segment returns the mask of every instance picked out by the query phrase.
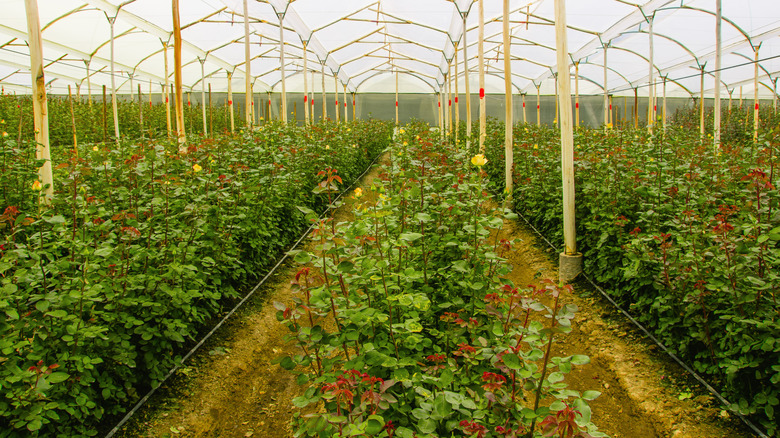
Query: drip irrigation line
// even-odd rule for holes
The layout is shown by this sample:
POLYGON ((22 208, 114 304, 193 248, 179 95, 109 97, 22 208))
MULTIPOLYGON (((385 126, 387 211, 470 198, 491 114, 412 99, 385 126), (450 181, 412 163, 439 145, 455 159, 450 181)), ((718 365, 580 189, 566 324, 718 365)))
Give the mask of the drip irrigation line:
MULTIPOLYGON (((767 434, 762 431, 754 424, 737 410, 731 408, 731 403, 697 373, 672 352, 646 328, 626 311, 609 295, 587 275, 583 271, 581 275, 605 298, 629 320, 637 327, 663 351, 707 389, 724 407, 738 416, 742 422, 746 425, 761 438, 768 438, 767 434)), ((516 212, 535 233, 539 236, 555 251, 560 250, 552 243, 535 227, 528 220, 525 216, 518 212, 516 212)))
MULTIPOLYGON (((136 404, 122 419, 119 423, 106 434, 104 438, 110 438, 122 428, 149 399, 157 390, 163 386, 166 382, 184 363, 188 359, 258 290, 289 256, 289 252, 295 249, 309 234, 312 230, 315 224, 313 223, 288 250, 283 255, 276 264, 251 290, 229 313, 224 316, 220 322, 216 325, 167 373, 165 377, 142 398, 136 404)), ((319 216, 318 220, 322 220, 333 208, 335 203, 341 199, 345 193, 348 193, 354 185, 358 183, 375 164, 384 153, 384 151, 379 153, 360 175, 345 189, 335 198, 324 212, 319 216)))

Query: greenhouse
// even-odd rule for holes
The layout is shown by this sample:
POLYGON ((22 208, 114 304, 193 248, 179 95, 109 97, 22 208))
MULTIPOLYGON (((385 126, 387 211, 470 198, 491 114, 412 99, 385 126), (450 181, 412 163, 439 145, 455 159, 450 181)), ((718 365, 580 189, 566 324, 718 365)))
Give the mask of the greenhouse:
POLYGON ((780 199, 778 191, 780 12, 776 0, 6 0, 0 2, 0 188, 0 438, 33 437, 562 437, 780 437, 780 199))

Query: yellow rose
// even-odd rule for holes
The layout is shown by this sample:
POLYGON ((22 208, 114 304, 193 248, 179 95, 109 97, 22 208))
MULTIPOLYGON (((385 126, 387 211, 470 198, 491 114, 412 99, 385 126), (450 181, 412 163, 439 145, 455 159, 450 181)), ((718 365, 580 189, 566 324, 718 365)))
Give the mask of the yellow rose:
POLYGON ((538 149, 538 144, 534 144, 533 147, 533 149, 538 149))
POLYGON ((326 150, 329 150, 330 148, 329 144, 328 146, 327 144, 325 147, 326 150))
POLYGON ((354 196, 355 198, 359 198, 363 196, 363 192, 362 188, 358 188, 360 187, 356 188, 354 192, 354 196))
POLYGON ((38 191, 42 190, 42 186, 41 182, 36 180, 32 185, 32 190, 37 191, 38 191))
POLYGON ((194 164, 192 168, 195 173, 202 171, 202 167, 198 164, 194 164))
POLYGON ((92 150, 96 152, 100 151, 99 150, 98 146, 93 146, 92 150))
POLYGON ((477 154, 471 159, 471 163, 476 166, 479 167, 484 166, 487 162, 487 160, 483 154, 477 154))
POLYGON ((606 125, 606 129, 608 129, 608 130, 613 128, 613 124, 611 123, 607 123, 606 125))

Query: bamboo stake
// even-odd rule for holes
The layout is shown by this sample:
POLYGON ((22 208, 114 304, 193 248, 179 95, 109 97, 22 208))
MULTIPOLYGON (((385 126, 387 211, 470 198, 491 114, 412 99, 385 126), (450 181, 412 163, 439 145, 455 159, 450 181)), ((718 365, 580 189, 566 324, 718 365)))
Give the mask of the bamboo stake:
POLYGON ((505 90, 505 193, 507 197, 507 203, 511 202, 513 191, 513 110, 512 104, 513 102, 511 72, 511 49, 510 38, 509 17, 510 13, 509 6, 509 0, 504 0, 503 5, 503 40, 504 62, 505 90))
POLYGON ((303 101, 304 103, 304 107, 305 125, 308 126, 309 124, 309 109, 308 100, 309 96, 308 92, 307 69, 307 45, 305 41, 303 44, 303 71, 304 93, 304 97, 303 101))
POLYGON ((760 118, 759 111, 759 87, 758 83, 759 71, 759 52, 760 44, 755 47, 754 80, 754 118, 753 141, 758 142, 759 118, 760 118))
POLYGON ((455 76, 454 83, 455 87, 454 98, 455 128, 454 140, 457 145, 458 139, 460 120, 459 111, 459 101, 458 78, 459 73, 458 64, 458 42, 455 42, 454 52, 455 58, 454 57, 455 76))
POLYGON ((174 35, 174 64, 176 111, 176 129, 180 152, 185 152, 187 148, 183 147, 186 140, 182 83, 181 60, 182 52, 181 45, 182 43, 179 10, 179 0, 172 0, 172 8, 174 35))
POLYGON ((479 152, 483 155, 485 151, 486 125, 486 113, 485 90, 484 48, 484 0, 478 0, 479 29, 478 40, 478 55, 479 85, 480 88, 479 93, 480 103, 479 112, 480 124, 479 139, 479 152))
POLYGON ((201 65, 201 71, 202 75, 201 80, 201 101, 202 113, 203 133, 204 137, 208 136, 207 115, 206 111, 205 92, 205 63, 206 59, 197 58, 201 65))
POLYGON ((326 93, 325 70, 325 61, 322 61, 322 119, 324 122, 327 118, 327 110, 326 93))
POLYGON ((171 138, 172 123, 171 122, 171 112, 169 96, 170 95, 169 76, 168 53, 168 42, 163 43, 165 78, 163 86, 165 101, 166 119, 167 137, 171 138))
POLYGON ((243 0, 244 22, 244 40, 245 62, 245 115, 247 128, 251 129, 253 125, 253 117, 252 110, 253 98, 252 93, 251 70, 250 43, 250 38, 248 18, 248 0, 243 0))
POLYGON ((235 130, 234 110, 233 101, 232 78, 232 72, 228 72, 228 103, 229 109, 230 125, 231 132, 232 134, 235 130))
POLYGON ((714 131, 713 136, 714 147, 719 150, 721 143, 721 77, 722 55, 722 0, 716 0, 716 47, 715 70, 714 114, 714 118, 713 127, 714 131))
POLYGON ((471 100, 468 63, 467 48, 467 24, 466 20, 467 16, 464 13, 463 18, 463 61, 464 77, 465 85, 466 107, 467 112, 466 117, 466 148, 469 149, 471 144, 472 124, 472 117, 471 100))
POLYGON ((71 118, 72 128, 73 142, 73 146, 74 156, 78 157, 77 137, 77 133, 75 117, 73 101, 70 83, 68 86, 68 93, 69 107, 71 118))
POLYGON ((114 62, 115 48, 114 41, 115 39, 114 32, 116 17, 107 17, 110 24, 110 64, 112 104, 114 123, 116 141, 119 142, 120 138, 118 111, 118 104, 116 95, 115 72, 114 62))
MULTIPOLYGON (((573 157, 574 144, 573 135, 570 81, 570 70, 568 54, 566 30, 565 0, 555 0, 555 17, 557 65, 557 71, 559 72, 558 91, 560 102, 561 153, 562 159, 563 208, 564 236, 565 250, 562 259, 566 256, 578 256, 576 240, 575 215, 575 197, 573 157)), ((579 271, 567 274, 577 275, 579 271)), ((565 282, 571 278, 563 278, 565 282)))
POLYGON ((28 29, 28 42, 30 55, 33 97, 32 101, 34 117, 35 139, 37 144, 36 153, 36 158, 44 161, 38 172, 38 176, 42 189, 43 196, 39 198, 41 203, 48 205, 53 197, 53 182, 52 165, 50 155, 47 94, 46 96, 42 48, 42 40, 37 0, 25 0, 25 4, 28 29))
POLYGON ((574 63, 575 67, 575 110, 576 114, 575 121, 576 119, 575 127, 579 127, 580 125, 579 89, 579 62, 574 63))

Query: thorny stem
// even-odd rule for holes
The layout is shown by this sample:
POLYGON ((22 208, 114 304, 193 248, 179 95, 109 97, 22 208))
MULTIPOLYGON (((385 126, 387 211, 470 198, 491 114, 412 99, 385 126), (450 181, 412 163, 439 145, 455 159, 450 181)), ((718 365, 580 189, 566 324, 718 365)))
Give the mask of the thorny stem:
MULTIPOLYGON (((534 411, 537 411, 541 399, 541 395, 544 382, 550 357, 552 342, 553 344, 554 330, 557 324, 557 317, 560 293, 556 290, 554 297, 555 298, 553 307, 551 327, 547 347, 543 361, 543 366, 541 375, 535 396, 534 411)), ((530 432, 529 431, 528 438, 533 437, 536 421, 536 417, 532 421, 530 432)))

